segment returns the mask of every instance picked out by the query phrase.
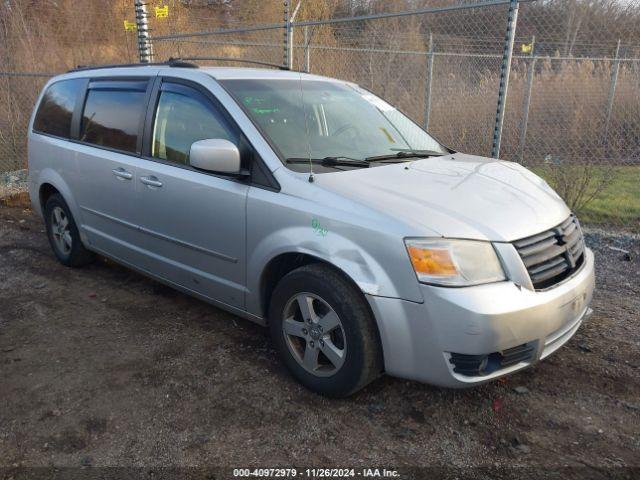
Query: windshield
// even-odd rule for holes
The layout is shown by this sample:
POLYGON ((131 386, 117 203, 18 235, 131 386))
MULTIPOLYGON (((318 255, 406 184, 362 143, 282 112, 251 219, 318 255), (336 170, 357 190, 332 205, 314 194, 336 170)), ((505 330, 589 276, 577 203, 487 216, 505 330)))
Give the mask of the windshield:
MULTIPOLYGON (((394 155, 405 151, 425 151, 446 154, 447 150, 411 120, 388 103, 367 91, 352 85, 331 81, 284 79, 272 80, 222 80, 223 86, 233 95, 278 151, 282 160, 306 158, 322 159, 328 157, 344 157, 356 160, 363 160, 378 156, 394 155)), ((287 165, 298 170, 301 166, 287 165)))

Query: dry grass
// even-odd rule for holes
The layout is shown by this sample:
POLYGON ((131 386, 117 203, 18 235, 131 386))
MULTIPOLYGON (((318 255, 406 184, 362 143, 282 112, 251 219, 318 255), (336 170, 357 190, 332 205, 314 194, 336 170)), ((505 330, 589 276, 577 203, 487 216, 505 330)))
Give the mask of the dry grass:
MULTIPOLYGON (((553 180, 573 207, 579 208, 596 196, 585 192, 602 191, 611 181, 606 175, 593 175, 594 170, 607 166, 637 165, 640 159, 640 78, 638 62, 621 61, 611 116, 607 127, 606 115, 612 68, 611 60, 564 60, 547 56, 536 61, 525 147, 520 145, 524 98, 527 87, 528 59, 515 58, 511 75, 502 140, 501 158, 520 161, 529 166, 552 165, 553 180), (577 182, 570 181, 579 172, 577 182)), ((427 63, 425 55, 356 51, 361 48, 426 50, 424 24, 413 20, 362 25, 361 30, 343 27, 324 27, 313 30, 311 57, 311 72, 357 82, 386 98, 422 124, 425 116, 425 83, 427 63), (357 50, 339 50, 347 45, 357 50)), ((59 71, 80 63, 103 63, 135 60, 134 37, 122 31, 121 18, 128 18, 126 3, 114 2, 106 16, 88 12, 91 22, 82 22, 72 2, 61 0, 58 15, 34 20, 29 10, 16 9, 4 20, 6 68, 25 71, 59 71)), ((455 149, 486 156, 490 155, 499 80, 500 56, 469 57, 445 55, 441 51, 434 61, 429 130, 444 143, 455 149)), ((19 77, 0 77, 0 171, 24 167, 26 160, 25 131, 31 109, 44 80, 19 77)), ((214 38, 218 41, 240 41, 265 44, 261 46, 235 46, 189 42, 156 42, 155 49, 158 59, 174 55, 254 58, 274 62, 282 62, 282 30, 214 38)), ((184 8, 173 17, 173 24, 156 22, 157 34, 217 27, 223 24, 212 20, 210 8, 184 8)), ((279 22, 274 5, 268 2, 247 1, 241 14, 255 23, 279 22)), ((330 2, 324 2, 322 12, 301 11, 300 16, 327 17, 331 15, 330 2)), ((446 35, 447 45, 463 45, 470 40, 452 33, 446 35)), ((304 61, 301 49, 297 49, 294 64, 300 69, 304 61)), ((302 31, 297 31, 297 41, 302 42, 302 31)), ((198 36, 197 42, 213 39, 198 36)), ((485 40, 480 29, 478 39, 485 40)))

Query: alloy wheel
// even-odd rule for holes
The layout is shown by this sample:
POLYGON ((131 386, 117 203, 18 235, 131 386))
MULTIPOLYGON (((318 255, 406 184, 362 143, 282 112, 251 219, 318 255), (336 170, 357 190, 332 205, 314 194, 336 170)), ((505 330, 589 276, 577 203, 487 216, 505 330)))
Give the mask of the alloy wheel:
POLYGON ((313 375, 325 377, 334 375, 343 365, 346 357, 347 347, 345 332, 339 317, 330 305, 317 295, 309 293, 299 293, 292 297, 287 303, 284 309, 284 317, 282 323, 282 332, 289 350, 299 365, 313 375))
POLYGON ((65 255, 69 255, 72 248, 72 238, 70 229, 69 220, 64 210, 61 207, 57 206, 52 210, 51 219, 51 228, 53 237, 55 244, 59 251, 65 255))

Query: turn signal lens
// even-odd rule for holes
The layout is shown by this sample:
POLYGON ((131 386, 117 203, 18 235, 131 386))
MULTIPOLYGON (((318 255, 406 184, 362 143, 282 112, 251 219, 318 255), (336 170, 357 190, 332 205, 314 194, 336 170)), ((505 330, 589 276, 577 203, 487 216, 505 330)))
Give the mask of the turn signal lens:
POLYGON ((457 275, 457 270, 448 250, 444 249, 430 249, 420 248, 412 246, 408 246, 408 250, 412 264, 416 273, 431 275, 457 275))
POLYGON ((449 239, 409 239, 405 241, 411 263, 420 282, 444 286, 468 286, 501 281, 506 279, 502 266, 491 243, 482 241, 449 239))

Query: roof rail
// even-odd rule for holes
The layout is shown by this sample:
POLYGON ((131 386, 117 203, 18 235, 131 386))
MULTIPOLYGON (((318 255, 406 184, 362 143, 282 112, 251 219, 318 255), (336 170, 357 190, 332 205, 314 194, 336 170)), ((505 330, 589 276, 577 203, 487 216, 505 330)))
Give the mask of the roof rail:
POLYGON ((178 58, 171 58, 164 62, 141 63, 119 64, 111 64, 91 66, 92 65, 79 65, 75 68, 68 71, 67 73, 89 70, 93 70, 115 68, 140 67, 143 66, 165 66, 177 68, 198 68, 197 64, 190 63, 178 58))
POLYGON ((142 63, 120 64, 113 64, 90 66, 92 65, 79 65, 74 69, 69 70, 68 73, 91 70, 147 66, 164 66, 176 68, 200 68, 195 64, 189 61, 222 61, 233 62, 248 63, 272 67, 282 70, 289 70, 289 67, 284 65, 250 59, 245 59, 230 57, 194 57, 174 58, 172 57, 163 62, 142 63))
POLYGON ((230 57, 182 57, 176 59, 170 58, 169 61, 222 61, 233 62, 248 63, 272 67, 282 70, 289 70, 289 67, 285 65, 262 61, 250 59, 246 59, 230 57))

